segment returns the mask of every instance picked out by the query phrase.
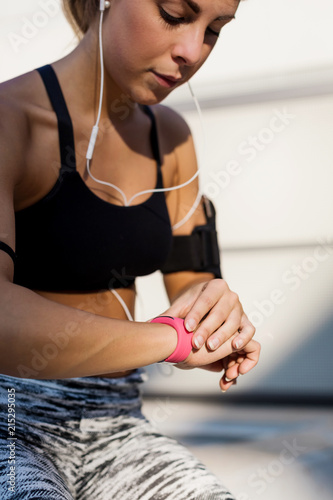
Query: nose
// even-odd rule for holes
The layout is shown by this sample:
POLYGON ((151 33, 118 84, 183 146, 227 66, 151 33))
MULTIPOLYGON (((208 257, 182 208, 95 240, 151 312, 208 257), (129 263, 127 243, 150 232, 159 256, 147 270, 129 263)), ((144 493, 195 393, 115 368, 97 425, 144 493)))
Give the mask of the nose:
POLYGON ((192 26, 188 26, 189 29, 180 34, 177 40, 172 49, 172 57, 178 64, 183 65, 193 66, 199 63, 202 57, 203 43, 203 36, 200 29, 195 28, 192 26))

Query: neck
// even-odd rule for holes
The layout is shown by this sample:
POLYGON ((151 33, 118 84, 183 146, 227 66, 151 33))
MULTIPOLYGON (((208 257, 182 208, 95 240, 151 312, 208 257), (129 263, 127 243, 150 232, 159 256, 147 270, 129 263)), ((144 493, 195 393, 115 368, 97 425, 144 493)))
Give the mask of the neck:
MULTIPOLYGON (((74 50, 62 59, 53 64, 61 80, 62 87, 68 93, 68 102, 71 102, 71 107, 75 108, 78 112, 87 117, 96 117, 98 109, 100 94, 100 83, 101 73, 99 47, 98 24, 98 19, 95 21, 74 50)), ((134 115, 137 110, 138 105, 125 95, 115 83, 110 75, 105 72, 104 79, 104 87, 101 119, 110 119, 112 122, 121 120, 126 107, 126 117, 134 115)))

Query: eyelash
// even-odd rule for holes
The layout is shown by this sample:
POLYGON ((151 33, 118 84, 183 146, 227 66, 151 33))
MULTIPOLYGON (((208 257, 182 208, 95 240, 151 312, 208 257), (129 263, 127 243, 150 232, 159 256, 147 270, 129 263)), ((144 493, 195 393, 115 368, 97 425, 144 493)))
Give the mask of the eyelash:
MULTIPOLYGON (((179 18, 172 16, 168 13, 161 7, 159 7, 160 13, 161 16, 163 20, 169 27, 172 26, 176 26, 186 22, 186 18, 184 17, 179 17, 179 18)), ((219 37, 219 33, 215 31, 208 27, 206 31, 208 32, 206 33, 217 37, 219 37)))

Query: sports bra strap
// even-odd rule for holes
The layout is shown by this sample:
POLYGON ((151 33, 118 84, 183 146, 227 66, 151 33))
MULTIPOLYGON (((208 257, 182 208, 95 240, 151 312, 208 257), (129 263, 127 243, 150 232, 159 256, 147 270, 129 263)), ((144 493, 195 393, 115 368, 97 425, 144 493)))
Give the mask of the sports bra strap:
POLYGON ((43 81, 49 98, 57 117, 58 123, 59 142, 60 146, 61 168, 60 172, 62 173, 69 170, 76 170, 75 151, 73 127, 72 123, 64 97, 56 74, 51 65, 47 65, 37 69, 43 81))
POLYGON ((149 106, 146 105, 142 107, 144 112, 148 115, 151 121, 151 127, 150 138, 151 146, 154 158, 157 163, 159 171, 162 165, 161 160, 159 147, 157 129, 155 116, 149 106))
MULTIPOLYGON (((75 151, 74 135, 72 122, 69 113, 56 73, 51 65, 46 65, 37 69, 43 81, 49 98, 57 117, 60 148, 61 164, 61 169, 60 173, 70 170, 76 170, 75 151)), ((158 166, 159 171, 161 167, 161 160, 158 141, 158 137, 155 117, 149 106, 144 105, 142 109, 149 117, 151 121, 151 125, 150 140, 153 154, 158 166)))

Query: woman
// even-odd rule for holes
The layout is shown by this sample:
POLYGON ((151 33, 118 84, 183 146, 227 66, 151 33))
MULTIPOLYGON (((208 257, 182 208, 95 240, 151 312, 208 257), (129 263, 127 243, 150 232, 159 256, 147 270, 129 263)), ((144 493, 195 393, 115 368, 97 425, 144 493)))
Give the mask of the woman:
POLYGON ((198 188, 196 180, 174 191, 144 192, 183 184, 197 172, 196 160, 189 128, 176 113, 158 104, 175 88, 189 80, 209 56, 222 27, 235 16, 238 0, 140 0, 114 0, 105 3, 93 0, 65 0, 66 11, 83 36, 75 51, 61 60, 1 85, 0 246, 1 381, 2 395, 8 419, 1 427, 1 485, 4 498, 29 499, 231 499, 231 495, 188 451, 170 439, 156 433, 140 411, 140 385, 143 379, 142 367, 166 359, 185 369, 199 367, 215 371, 226 370, 219 383, 223 392, 258 362, 259 344, 252 339, 255 330, 244 313, 238 298, 221 277, 214 258, 199 267, 175 269, 176 241, 187 241, 202 226, 212 234, 210 207, 201 203, 190 218, 184 219, 195 200, 198 188), (127 316, 134 313, 135 276, 147 274, 164 268, 165 285, 172 305, 158 323, 128 322, 127 316), (99 32, 104 46, 104 87, 96 145, 85 155, 97 112, 102 67, 99 63, 99 32), (124 198, 134 202, 124 207, 124 198))

